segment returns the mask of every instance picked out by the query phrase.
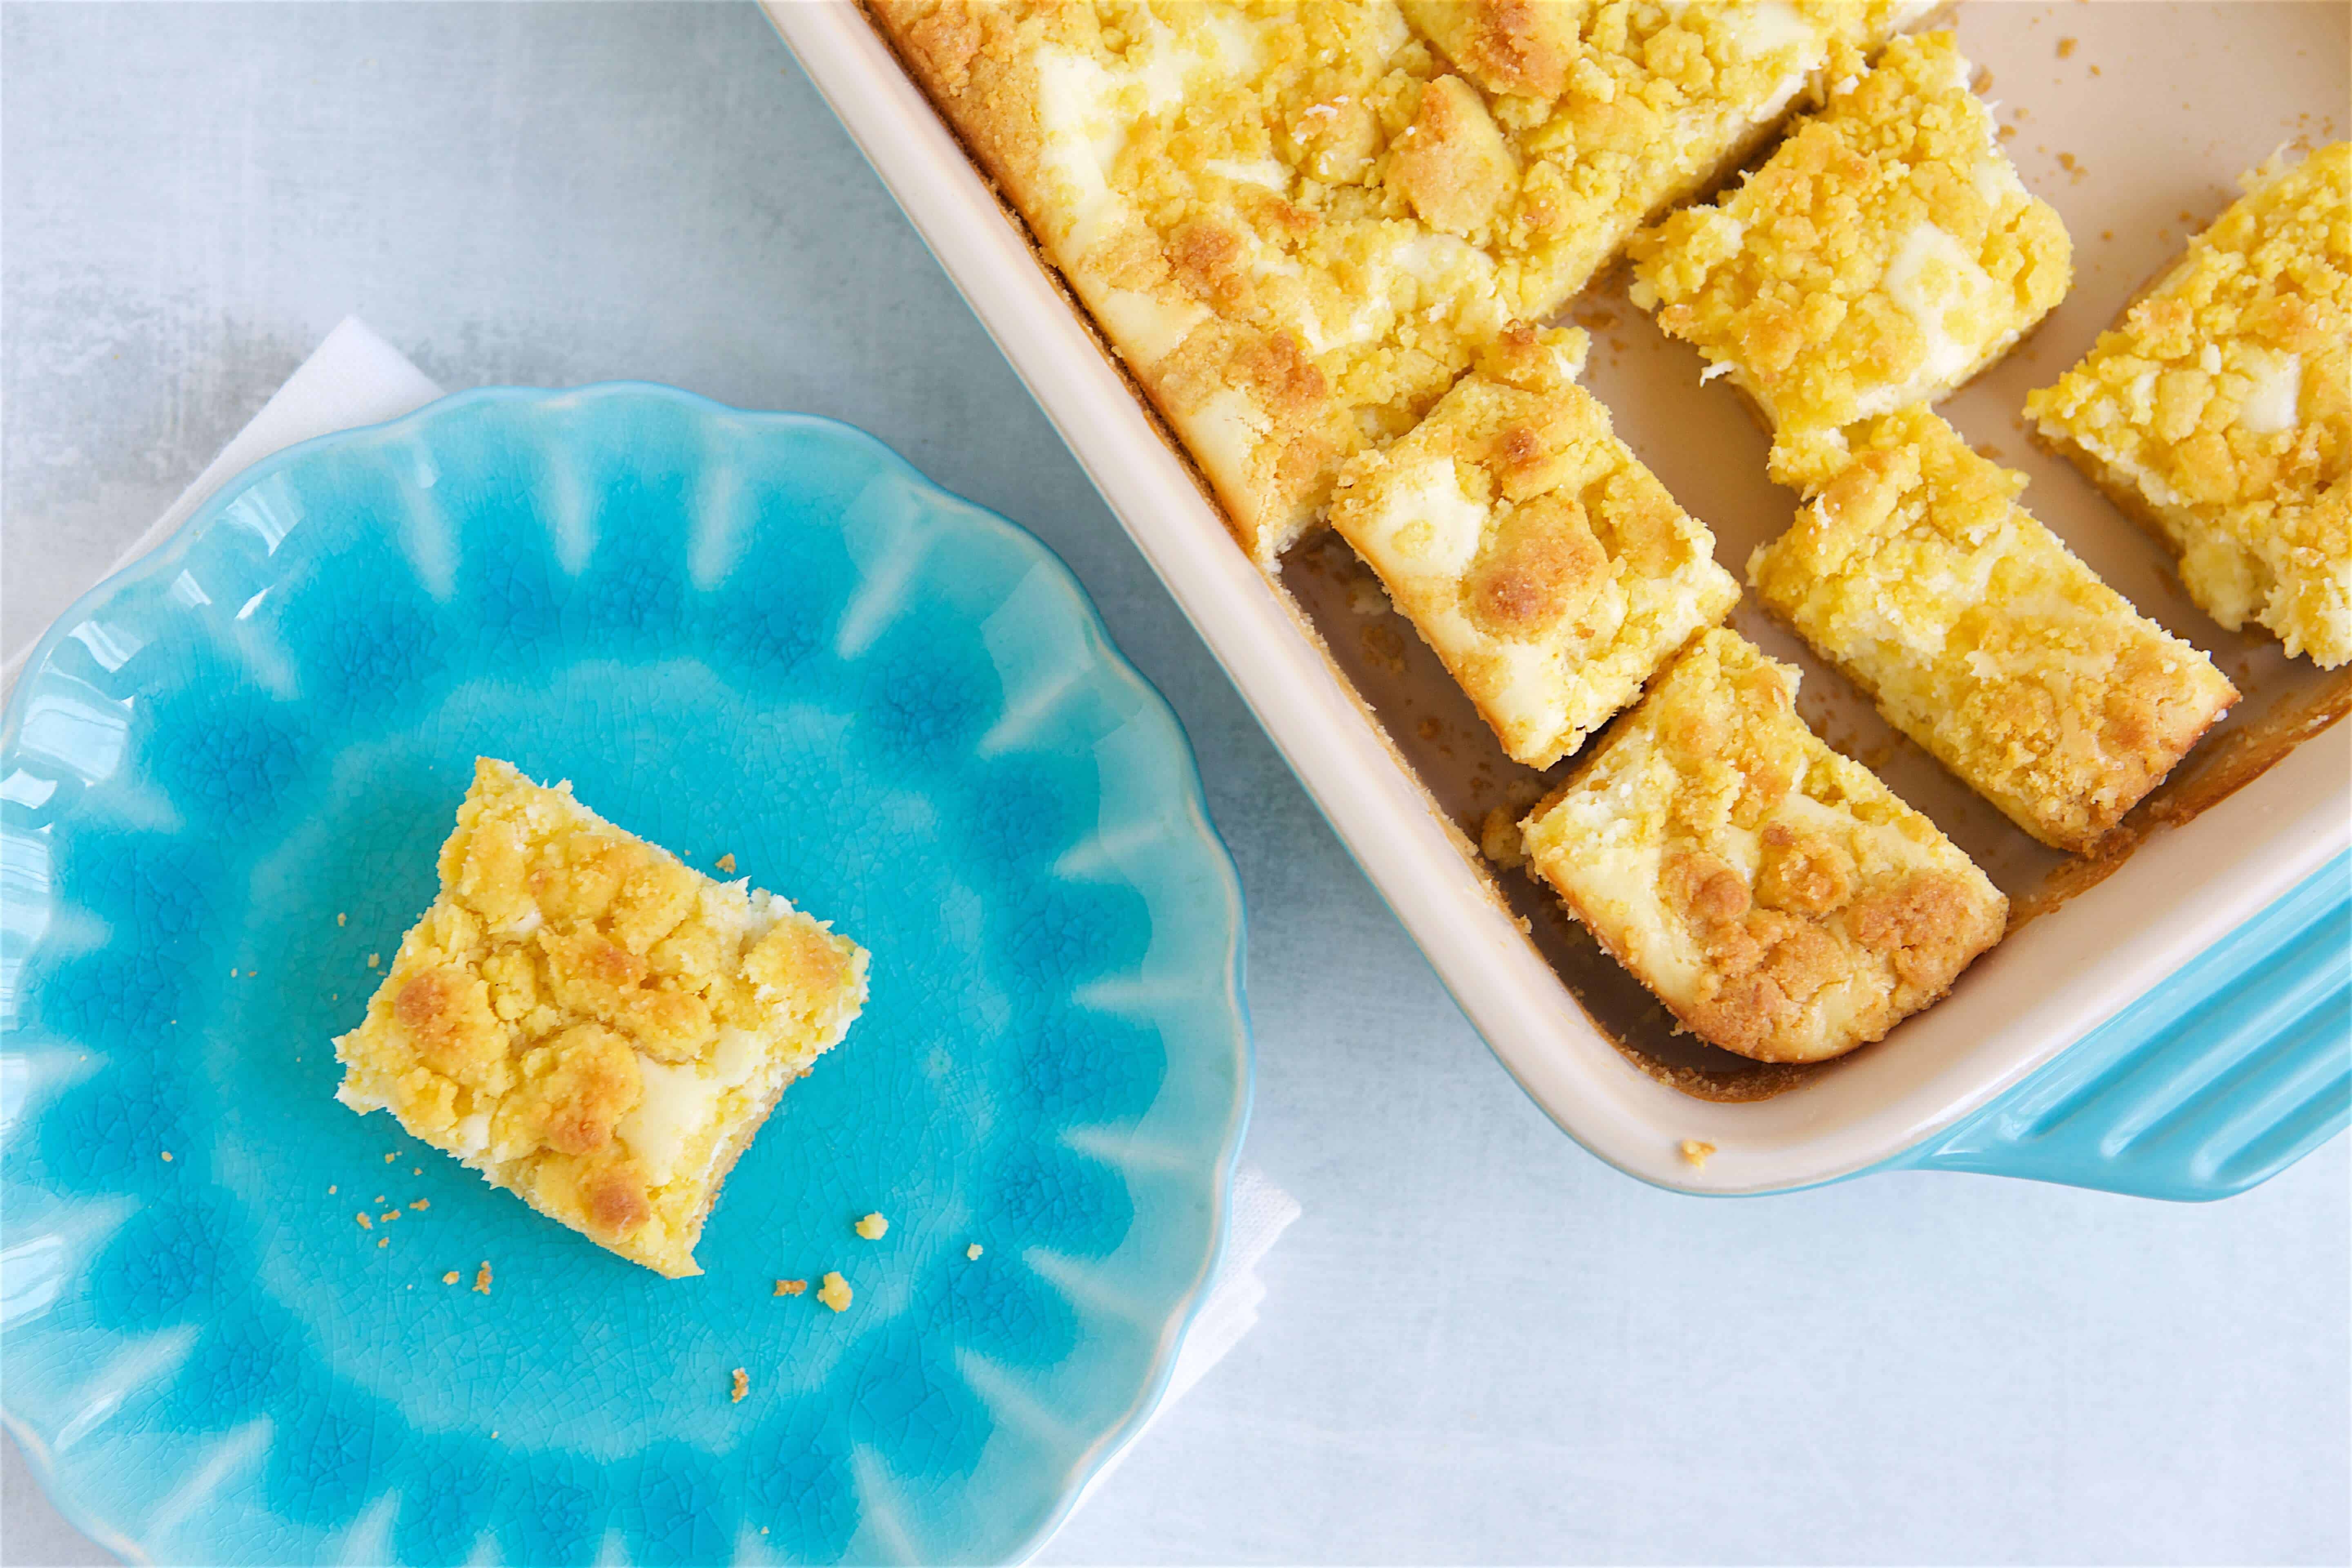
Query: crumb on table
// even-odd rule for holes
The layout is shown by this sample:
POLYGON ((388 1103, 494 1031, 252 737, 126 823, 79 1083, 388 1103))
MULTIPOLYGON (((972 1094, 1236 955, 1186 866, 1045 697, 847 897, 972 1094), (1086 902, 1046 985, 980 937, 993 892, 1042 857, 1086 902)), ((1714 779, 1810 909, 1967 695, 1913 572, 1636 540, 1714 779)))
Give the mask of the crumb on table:
POLYGON ((492 1274, 491 1264, 485 1259, 479 1266, 471 1289, 476 1292, 487 1295, 491 1292, 492 1274))
POLYGON ((843 1311, 850 1305, 854 1296, 853 1289, 838 1271, 825 1273, 816 1295, 819 1300, 836 1313, 843 1311))
POLYGON ((458 1282, 461 1277, 457 1270, 453 1269, 446 1272, 442 1277, 442 1282, 446 1285, 453 1285, 458 1282))
POLYGON ((749 1382, 746 1369, 738 1366, 731 1373, 732 1384, 730 1397, 732 1402, 740 1403, 749 1391, 749 1382))
POLYGON ((738 868, 734 855, 730 852, 720 856, 716 863, 718 869, 731 874, 738 868))
POLYGON ((887 1233, 890 1222, 877 1211, 866 1215, 856 1222, 855 1229, 861 1237, 869 1240, 878 1240, 887 1233))
POLYGON ((966 1256, 968 1259, 975 1260, 982 1257, 984 1249, 981 1244, 976 1242, 970 1245, 966 1250, 966 1256))
POLYGON ((356 1223, 363 1229, 373 1229, 373 1222, 369 1215, 364 1212, 360 1212, 355 1215, 356 1223))
POLYGON ((779 1297, 802 1295, 807 1289, 807 1281, 803 1279, 780 1279, 775 1281, 773 1294, 779 1297))

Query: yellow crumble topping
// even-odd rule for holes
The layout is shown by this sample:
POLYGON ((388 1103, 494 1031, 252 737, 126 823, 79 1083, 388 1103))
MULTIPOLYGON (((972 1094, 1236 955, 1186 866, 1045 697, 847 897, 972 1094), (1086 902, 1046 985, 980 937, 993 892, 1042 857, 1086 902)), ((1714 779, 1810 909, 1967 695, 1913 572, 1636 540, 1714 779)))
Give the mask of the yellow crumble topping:
POLYGON ((1555 312, 1650 214, 1717 175, 1776 120, 1834 48, 1876 38, 1916 7, 1884 0, 1743 0, 1739 3, 1396 4, 1391 0, 869 0, 916 78, 998 184, 1212 482, 1246 550, 1267 566, 1318 515, 1343 461, 1406 430, 1507 323, 1555 312))
POLYGON ((889 1222, 882 1214, 877 1212, 869 1214, 856 1221, 855 1227, 857 1235, 867 1240, 878 1240, 886 1235, 889 1227, 889 1222))
POLYGON ((1706 631, 1659 678, 1641 704, 1523 825, 1528 858, 1591 933, 1703 1040, 1758 1060, 1790 1062, 1829 1058, 1883 1037, 1896 1022, 1942 995, 1962 970, 2003 932, 2007 900, 1962 852, 1861 765, 1834 753, 1808 730, 1793 708, 1798 675, 1726 629, 1706 631))
POLYGON ((2352 655, 2352 143, 2336 142, 2290 166, 2267 165, 2248 178, 2248 190, 2055 385, 2030 394, 2025 408, 2040 432, 2173 550, 2190 596, 2225 628, 2254 622, 2279 637, 2288 652, 2334 668, 2352 655))
POLYGON ((1381 451, 1360 454, 1341 475, 1330 510, 1331 522, 1381 577, 1394 603, 1435 650, 1517 761, 1540 769, 1559 761, 1636 696, 1647 677, 1697 630, 1720 619, 1738 598, 1737 582, 1714 561, 1712 534, 1683 510, 1612 431, 1607 410, 1572 382, 1586 348, 1582 332, 1517 328, 1501 337, 1411 434, 1381 451))
POLYGON ((1893 42, 1871 70, 1836 81, 1823 110, 1801 122, 1757 173, 1713 205, 1684 209, 1634 239, 1635 298, 1670 334, 1690 342, 1748 395, 1785 443, 1829 439, 1847 423, 1949 394, 2005 351, 2062 299, 2070 280, 2070 242, 2054 209, 2028 193, 1995 139, 1992 117, 1967 88, 1969 68, 1948 32, 1893 42))
POLYGON ((2026 478, 1979 456, 1941 417, 1919 405, 1853 428, 1851 452, 1808 478, 1812 498, 1787 533, 1752 556, 1748 574, 1765 605, 1875 700, 1885 717, 2036 838, 2061 848, 2082 852, 2113 826, 2233 704, 2237 692, 2203 653, 2142 616, 2018 503, 2026 478))
POLYGON ((712 880, 581 807, 565 786, 537 786, 503 762, 483 758, 440 858, 441 893, 407 935, 360 1026, 336 1042, 346 1074, 338 1097, 357 1112, 389 1108, 403 1127, 610 1250, 673 1278, 699 1272, 691 1251, 726 1173, 789 1083, 841 1037, 865 1001, 866 952, 776 896, 712 880))
POLYGON ((842 1275, 837 1271, 824 1273, 816 1294, 822 1303, 836 1313, 845 1310, 852 1301, 855 1292, 842 1275))

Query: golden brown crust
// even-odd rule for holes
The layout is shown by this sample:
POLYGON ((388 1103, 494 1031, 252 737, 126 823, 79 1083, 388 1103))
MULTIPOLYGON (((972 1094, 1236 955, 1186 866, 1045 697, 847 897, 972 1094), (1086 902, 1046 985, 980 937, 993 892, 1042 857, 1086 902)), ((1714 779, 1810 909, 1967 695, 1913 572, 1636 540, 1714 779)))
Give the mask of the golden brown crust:
POLYGON ((346 1074, 339 1097, 357 1110, 390 1108, 404 1128, 612 1250, 672 1277, 697 1272, 691 1249, 727 1170, 789 1082, 841 1037, 865 997, 864 952, 770 896, 711 881, 582 809, 564 788, 535 786, 506 764, 484 758, 440 858, 443 891, 408 935, 360 1026, 336 1042, 346 1074))
POLYGON ((1391 599, 1445 663, 1516 761, 1541 768, 1559 760, 1637 695, 1643 681, 1695 632, 1720 618, 1737 598, 1737 584, 1714 562, 1712 535, 1680 509, 1612 432, 1607 413, 1571 380, 1583 351, 1581 334, 1519 329, 1505 334, 1412 433, 1381 451, 1360 454, 1341 474, 1330 510, 1331 522, 1382 579, 1391 599))
POLYGON ((1860 418, 1948 394, 2011 345, 2063 298, 2070 278, 2070 244, 2055 211, 2026 191, 1995 141, 1991 116, 1966 88, 1967 67, 1946 33, 1893 43, 1876 67, 1834 90, 1825 109, 1801 123, 1757 174, 1710 205, 1685 209, 1633 240, 1637 300, 1654 310, 1662 329, 1692 343, 1749 395, 1791 448, 1860 418))
MULTIPOLYGON (((1552 314, 1653 209, 1713 176, 1785 103, 1834 45, 1874 39, 1892 15, 1885 0, 1796 0, 1784 26, 1732 7, 1473 7, 1456 76, 1390 0, 1279 5, 1054 4, 1049 0, 871 0, 870 10, 914 75, 999 186, 1208 479, 1245 549, 1267 567, 1318 517, 1341 463, 1410 427, 1508 321, 1552 314), (1534 93, 1488 101, 1472 83, 1499 71, 1534 93)), ((1423 21, 1451 37, 1440 8, 1419 7, 1423 21)))
POLYGON ((2248 195, 2231 206, 2058 383, 2028 395, 2027 412, 2042 434, 2176 552, 2190 596, 2222 626, 2237 630, 2251 620, 2280 637, 2289 651, 2332 668, 2352 659, 2352 143, 2335 143, 2293 167, 2257 172, 2248 195))
POLYGON ((1920 405, 1853 427, 1849 450, 1813 469, 1811 499, 1787 534, 1754 553, 1748 574, 1764 604, 1873 697, 1886 718, 2035 837, 2062 849, 2084 853, 2159 782, 2236 700, 2235 689, 2203 653, 2142 616, 2016 502, 2025 478, 1975 454, 1948 423, 1920 405))
POLYGON ((1863 768, 1830 752, 1794 715, 1795 672, 1765 658, 1732 632, 1706 631, 1674 662, 1590 761, 1524 820, 1526 854, 1577 920, 1694 1032, 1710 1043, 1764 1062, 1818 1062, 1881 1037, 1900 1019, 1940 996, 1965 966, 2000 936, 2007 901, 1958 848, 1863 768))

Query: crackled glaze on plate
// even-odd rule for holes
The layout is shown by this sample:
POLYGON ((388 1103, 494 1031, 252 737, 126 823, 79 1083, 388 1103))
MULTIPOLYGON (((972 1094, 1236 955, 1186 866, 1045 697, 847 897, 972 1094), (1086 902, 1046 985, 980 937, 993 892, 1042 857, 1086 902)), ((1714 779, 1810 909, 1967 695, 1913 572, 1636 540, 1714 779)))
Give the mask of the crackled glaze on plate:
POLYGON ((58 622, 17 687, 0 741, 0 842, 5 842, 0 1289, 7 1417, 78 1521, 116 1549, 166 1561, 1001 1561, 1032 1547, 1149 1408, 1215 1252, 1249 1086, 1235 886, 1173 715, 1109 645, 1076 581, 1028 534, 938 489, 868 437, 821 419, 740 414, 656 387, 461 395, 390 426, 329 437, 265 463, 58 622), (873 950, 872 1002, 845 1042, 793 1089, 730 1179, 699 1247, 702 1278, 668 1282, 587 1245, 375 1117, 341 1110, 331 1049, 435 886, 434 858, 478 752, 501 755, 708 870, 722 854, 873 950), (842 1315, 772 1287, 837 1268, 857 1293, 842 1315), (892 1221, 879 1242, 851 1228, 873 1209, 892 1221))

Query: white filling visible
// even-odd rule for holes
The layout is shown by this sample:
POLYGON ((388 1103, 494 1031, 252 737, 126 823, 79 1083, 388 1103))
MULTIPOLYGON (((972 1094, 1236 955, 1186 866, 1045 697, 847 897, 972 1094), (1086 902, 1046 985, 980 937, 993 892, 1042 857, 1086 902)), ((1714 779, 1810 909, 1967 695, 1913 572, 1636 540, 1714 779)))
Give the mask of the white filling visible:
POLYGON ((1290 171, 1279 161, 1269 159, 1244 162, 1236 160, 1213 159, 1203 161, 1202 166, 1210 173, 1230 181, 1257 185, 1279 193, 1289 189, 1290 171))
POLYGON ((1088 301, 1108 327, 1114 344, 1139 368, 1150 368, 1173 351, 1210 311, 1198 301, 1173 303, 1135 291, 1097 289, 1088 301))
POLYGON ((710 1122, 721 1089, 718 1083, 702 1076, 694 1064, 665 1064, 639 1058, 642 1094, 637 1105, 616 1124, 617 1134, 646 1168, 648 1185, 656 1188, 668 1184, 691 1136, 710 1122))
POLYGON ((2239 408, 2236 424, 2252 434, 2267 435, 2293 430, 2298 423, 2303 365, 2299 353, 2249 350, 2243 358, 2242 368, 2254 383, 2239 408))
POLYGON ((483 1153, 488 1147, 489 1114, 488 1110, 478 1110, 458 1121, 456 1135, 460 1158, 471 1159, 483 1153))
POLYGON ((1234 493, 1245 493, 1250 468, 1257 446, 1269 426, 1265 417, 1244 391, 1227 386, 1198 408, 1184 413, 1181 422, 1196 458, 1213 479, 1234 493))
POLYGON ((1967 373, 1976 363, 1980 349, 1954 338, 1947 328, 1949 312, 1958 305, 1993 293, 1997 285, 1948 231, 1924 219, 1905 234, 1881 280, 1887 294, 1918 326, 1927 342, 1927 358, 1913 384, 1947 385, 1967 373))
POLYGON ((1068 188, 1071 217, 1068 243, 1072 256, 1083 256, 1127 210, 1108 185, 1108 170, 1124 144, 1127 132, 1108 110, 1108 100, 1115 89, 1111 76, 1092 58, 1062 50, 1045 50, 1036 57, 1037 103, 1045 162, 1068 188))
POLYGON ((1465 495, 1451 459, 1425 463, 1405 484, 1398 485, 1371 523, 1371 537, 1363 542, 1385 570, 1402 577, 1461 578, 1475 558, 1489 510, 1465 495))

